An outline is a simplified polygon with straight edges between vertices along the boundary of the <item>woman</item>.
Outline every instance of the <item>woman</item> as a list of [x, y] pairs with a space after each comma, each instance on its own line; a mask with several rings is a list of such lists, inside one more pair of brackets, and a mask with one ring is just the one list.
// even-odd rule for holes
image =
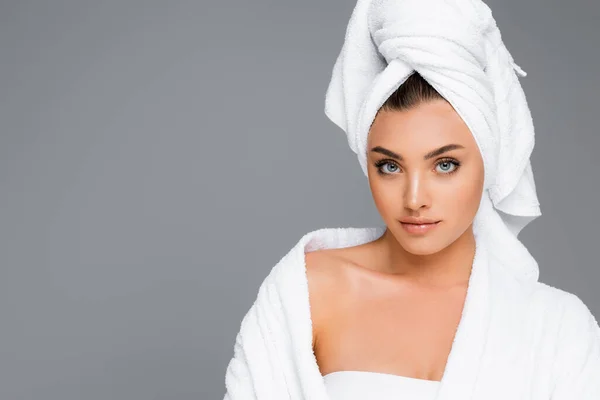
[[350, 20], [344, 45], [335, 65], [326, 98], [326, 115], [346, 132], [351, 149], [356, 153], [385, 226], [374, 228], [325, 228], [309, 232], [276, 264], [260, 286], [256, 300], [243, 319], [227, 371], [225, 400], [252, 399], [389, 399], [396, 398], [452, 400], [479, 399], [600, 400], [600, 327], [587, 306], [576, 295], [540, 282], [538, 264], [517, 237], [522, 228], [541, 214], [529, 158], [535, 141], [531, 117], [517, 76], [526, 76], [509, 55], [488, 6], [477, 0], [359, 0]]

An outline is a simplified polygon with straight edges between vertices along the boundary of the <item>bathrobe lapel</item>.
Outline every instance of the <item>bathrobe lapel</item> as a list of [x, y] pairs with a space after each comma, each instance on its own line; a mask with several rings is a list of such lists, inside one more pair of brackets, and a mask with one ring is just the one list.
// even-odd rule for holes
[[491, 308], [490, 299], [489, 258], [484, 246], [477, 245], [463, 311], [448, 359], [436, 400], [470, 400], [473, 396], [485, 351], [490, 323], [490, 312]]

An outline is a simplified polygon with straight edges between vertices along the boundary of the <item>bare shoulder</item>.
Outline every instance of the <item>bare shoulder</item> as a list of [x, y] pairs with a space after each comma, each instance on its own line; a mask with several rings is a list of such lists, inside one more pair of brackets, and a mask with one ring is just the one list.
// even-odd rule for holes
[[313, 331], [313, 350], [318, 339], [318, 334], [335, 308], [336, 300], [339, 300], [340, 288], [343, 283], [345, 272], [343, 266], [345, 260], [340, 256], [339, 252], [327, 250], [317, 250], [305, 254], [306, 270], [309, 292], [309, 298]]

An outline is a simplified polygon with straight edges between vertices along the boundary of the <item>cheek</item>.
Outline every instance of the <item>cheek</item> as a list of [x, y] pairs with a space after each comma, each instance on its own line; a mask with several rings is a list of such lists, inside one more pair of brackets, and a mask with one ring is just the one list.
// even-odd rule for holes
[[446, 203], [453, 209], [449, 211], [455, 212], [458, 218], [468, 220], [472, 220], [478, 209], [480, 204], [483, 187], [483, 178], [478, 175], [473, 175], [469, 176], [466, 176], [455, 184], [451, 193], [448, 197], [449, 201]]
[[395, 213], [402, 203], [401, 194], [401, 189], [395, 187], [388, 182], [378, 177], [374, 177], [370, 182], [370, 187], [375, 205], [379, 210], [381, 214], [385, 215], [386, 211]]

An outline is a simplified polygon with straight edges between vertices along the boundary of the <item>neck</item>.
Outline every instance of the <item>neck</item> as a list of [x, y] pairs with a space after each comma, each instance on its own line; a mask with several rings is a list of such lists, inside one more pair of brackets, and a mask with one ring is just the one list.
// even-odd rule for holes
[[475, 239], [471, 226], [461, 236], [450, 245], [436, 253], [424, 255], [417, 255], [410, 253], [403, 248], [388, 228], [376, 242], [377, 252], [380, 256], [380, 271], [402, 276], [417, 283], [435, 286], [451, 286], [468, 284], [475, 252]]

